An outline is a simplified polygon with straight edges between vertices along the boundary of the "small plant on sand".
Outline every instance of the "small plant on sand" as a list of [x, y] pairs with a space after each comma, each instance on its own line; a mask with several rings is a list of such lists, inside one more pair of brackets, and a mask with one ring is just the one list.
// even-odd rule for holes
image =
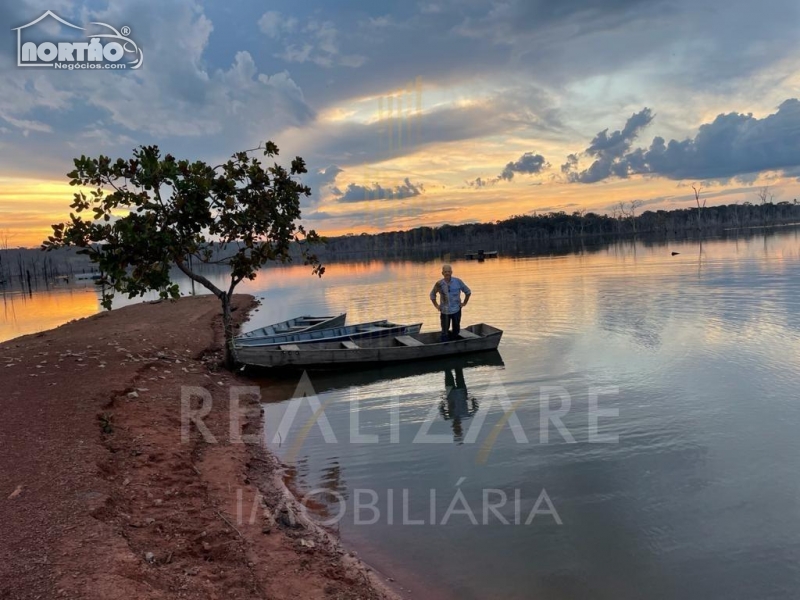
[[[258, 148], [237, 152], [223, 164], [213, 167], [201, 161], [179, 160], [169, 154], [163, 156], [157, 146], [142, 146], [133, 151], [133, 158], [112, 160], [108, 157], [89, 158], [84, 156], [74, 160], [75, 169], [68, 174], [70, 184], [79, 188], [71, 205], [70, 221], [53, 225], [53, 234], [42, 244], [45, 250], [76, 245], [97, 264], [102, 275], [103, 306], [110, 310], [115, 292], [126, 293], [130, 299], [155, 289], [165, 298], [177, 298], [180, 294], [178, 286], [172, 282], [171, 271], [173, 265], [189, 278], [210, 290], [221, 302], [226, 344], [226, 364], [233, 366], [231, 301], [236, 286], [245, 279], [254, 279], [259, 268], [269, 261], [291, 262], [293, 244], [298, 244], [304, 263], [313, 266], [312, 273], [321, 276], [324, 270], [314, 254], [309, 253], [307, 244], [322, 241], [314, 230], [306, 232], [300, 223], [300, 197], [310, 195], [310, 189], [294, 178], [306, 171], [305, 162], [297, 156], [288, 169], [276, 164], [266, 167], [252, 153], [259, 151], [269, 158], [279, 155], [275, 143], [268, 142]], [[229, 268], [229, 286], [218, 286], [203, 274], [205, 266], [221, 266]]]

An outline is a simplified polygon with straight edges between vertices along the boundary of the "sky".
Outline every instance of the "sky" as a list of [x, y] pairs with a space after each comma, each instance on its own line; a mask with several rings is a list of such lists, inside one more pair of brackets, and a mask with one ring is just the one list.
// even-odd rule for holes
[[[226, 1], [161, 0], [117, 1], [31, 0], [0, 5], [0, 166], [0, 245], [34, 246], [50, 233], [50, 224], [67, 219], [73, 191], [66, 177], [77, 155], [130, 157], [135, 146], [154, 144], [182, 159], [216, 161], [270, 139], [280, 147], [280, 163], [301, 155], [310, 169], [304, 180], [314, 192], [303, 204], [303, 224], [327, 235], [407, 229], [418, 226], [493, 221], [523, 214], [582, 210], [609, 213], [621, 202], [641, 201], [640, 211], [695, 206], [694, 185], [708, 204], [758, 202], [758, 191], [767, 185], [775, 202], [800, 198], [800, 4], [794, 0], [462, 0]], [[48, 17], [19, 33], [35, 43], [82, 38], [103, 22], [127, 33], [141, 52], [141, 67], [123, 70], [60, 70], [17, 66], [18, 29], [49, 11], [85, 33]]]

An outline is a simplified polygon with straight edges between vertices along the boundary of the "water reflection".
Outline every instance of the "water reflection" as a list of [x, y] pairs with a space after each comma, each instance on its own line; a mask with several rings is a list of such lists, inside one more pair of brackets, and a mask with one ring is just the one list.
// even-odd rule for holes
[[472, 417], [479, 410], [479, 403], [475, 397], [470, 397], [465, 381], [463, 367], [453, 369], [446, 369], [444, 373], [445, 379], [445, 396], [440, 403], [439, 411], [445, 421], [451, 421], [453, 432], [454, 442], [459, 444], [463, 443], [464, 434], [463, 427], [463, 422]]
[[324, 520], [331, 516], [331, 508], [336, 506], [338, 501], [350, 499], [349, 489], [343, 477], [343, 470], [338, 457], [334, 456], [330, 457], [318, 475], [318, 481], [315, 477], [313, 485], [316, 489], [314, 494], [303, 494], [303, 492], [309, 490], [312, 483], [310, 476], [309, 460], [307, 456], [298, 459], [295, 463], [285, 466], [283, 474], [283, 480], [289, 490], [293, 491], [298, 496], [303, 496], [305, 506], [311, 513]]
[[31, 292], [27, 289], [5, 290], [0, 294], [2, 303], [0, 310], [0, 341], [53, 328], [72, 320], [94, 314], [100, 310], [97, 293], [92, 285], [54, 288], [46, 292], [42, 291]]
[[[418, 579], [443, 582], [462, 600], [484, 598], [642, 598], [642, 590], [657, 598], [791, 598], [800, 586], [797, 547], [800, 525], [785, 516], [798, 512], [797, 462], [800, 409], [794, 400], [800, 368], [800, 239], [795, 231], [725, 240], [684, 241], [664, 244], [624, 241], [599, 251], [559, 257], [501, 258], [489, 265], [459, 263], [458, 271], [476, 292], [466, 322], [485, 321], [504, 329], [501, 368], [429, 363], [364, 372], [315, 375], [312, 379], [339, 442], [334, 448], [314, 429], [297, 457], [308, 465], [304, 490], [337, 479], [346, 490], [375, 489], [384, 503], [389, 490], [409, 490], [411, 519], [425, 519], [430, 489], [449, 499], [458, 484], [471, 504], [480, 505], [483, 489], [502, 489], [510, 498], [518, 490], [524, 506], [530, 506], [544, 487], [564, 521], [563, 527], [544, 521], [534, 527], [474, 526], [466, 519], [443, 527], [394, 527], [383, 521], [366, 528], [346, 519], [341, 522], [342, 537], [388, 570], [398, 565]], [[337, 308], [353, 296], [390, 298], [384, 308], [365, 300], [346, 305], [350, 318], [371, 317], [374, 310], [437, 327], [423, 300], [439, 264], [383, 264], [381, 268], [339, 273], [326, 289], [324, 307]], [[479, 459], [487, 435], [470, 444], [472, 428], [485, 420], [484, 434], [504, 416], [490, 390], [501, 384], [530, 440], [520, 444], [506, 426], [483, 463]], [[565, 389], [572, 403], [562, 422], [577, 440], [568, 443], [551, 428], [549, 441], [542, 442], [540, 392], [544, 385]], [[589, 434], [591, 389], [616, 387], [618, 394], [600, 398], [600, 408], [618, 413], [600, 420], [600, 435], [617, 434], [619, 444], [592, 443]], [[378, 444], [348, 443], [353, 403], [359, 401], [361, 433], [378, 436]], [[298, 380], [265, 382], [264, 395], [275, 400], [291, 398]], [[393, 397], [400, 397], [399, 443], [388, 441]], [[422, 426], [441, 443], [415, 443]], [[484, 569], [463, 569], [464, 564], [489, 565]], [[268, 417], [284, 405], [267, 406]]]

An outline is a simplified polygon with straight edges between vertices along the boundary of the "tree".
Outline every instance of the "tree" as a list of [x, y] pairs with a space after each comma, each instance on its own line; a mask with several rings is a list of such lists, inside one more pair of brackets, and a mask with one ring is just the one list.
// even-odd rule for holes
[[702, 230], [702, 212], [705, 207], [706, 201], [704, 198], [701, 204], [700, 197], [702, 186], [697, 186], [693, 184], [692, 188], [694, 191], [698, 212], [697, 215], [697, 220], [698, 230]]
[[770, 186], [763, 186], [758, 190], [757, 195], [758, 196], [761, 209], [762, 225], [766, 226], [768, 222], [768, 215], [771, 210], [775, 197], [774, 195], [770, 190]]
[[763, 186], [757, 191], [757, 195], [761, 206], [766, 206], [766, 204], [773, 202], [775, 197], [770, 190], [770, 186]]
[[631, 222], [633, 233], [637, 234], [636, 219], [636, 210], [645, 203], [641, 200], [637, 199], [629, 202], [621, 201], [617, 205], [618, 207], [619, 219], [626, 219]]
[[[179, 287], [172, 282], [170, 272], [173, 265], [191, 279], [209, 289], [221, 302], [226, 343], [226, 365], [233, 366], [231, 299], [237, 285], [245, 279], [253, 280], [259, 268], [269, 261], [290, 262], [293, 241], [299, 244], [304, 262], [313, 266], [312, 273], [322, 277], [324, 268], [313, 254], [309, 253], [307, 244], [323, 241], [313, 230], [307, 232], [296, 222], [301, 216], [300, 197], [310, 195], [310, 189], [293, 177], [306, 172], [305, 162], [297, 156], [288, 171], [276, 163], [267, 169], [251, 153], [262, 150], [265, 157], [278, 156], [278, 147], [268, 142], [256, 148], [235, 153], [226, 163], [213, 167], [201, 161], [176, 160], [170, 153], [163, 157], [157, 146], [142, 146], [134, 150], [132, 159], [113, 161], [107, 156], [74, 159], [75, 169], [67, 175], [71, 185], [79, 187], [71, 206], [70, 221], [53, 225], [53, 234], [41, 245], [46, 251], [65, 246], [78, 246], [99, 267], [103, 289], [102, 305], [110, 310], [114, 292], [125, 293], [130, 299], [158, 289], [162, 298], [178, 298]], [[203, 265], [225, 265], [229, 270], [230, 284], [219, 288], [196, 268]]]

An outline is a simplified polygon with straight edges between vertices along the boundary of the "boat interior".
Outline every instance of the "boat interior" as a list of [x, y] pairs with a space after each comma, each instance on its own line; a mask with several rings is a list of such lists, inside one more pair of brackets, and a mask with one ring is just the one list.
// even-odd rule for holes
[[339, 340], [324, 342], [316, 342], [299, 344], [282, 344], [269, 349], [287, 351], [295, 351], [330, 350], [334, 349], [351, 350], [362, 348], [417, 347], [438, 344], [452, 344], [467, 340], [484, 338], [494, 334], [501, 334], [503, 331], [484, 323], [480, 323], [461, 329], [458, 339], [443, 342], [439, 331], [393, 336], [386, 336], [353, 340]]

